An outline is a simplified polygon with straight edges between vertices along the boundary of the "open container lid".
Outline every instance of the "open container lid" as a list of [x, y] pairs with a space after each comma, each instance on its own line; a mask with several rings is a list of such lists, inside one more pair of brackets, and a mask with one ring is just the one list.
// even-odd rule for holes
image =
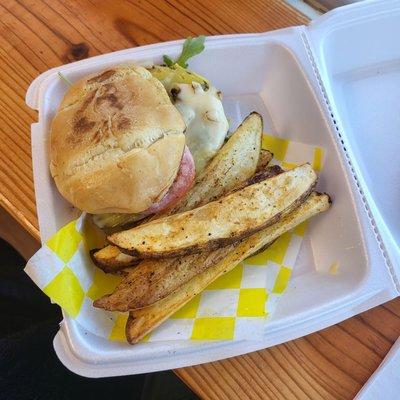
[[306, 34], [316, 66], [316, 71], [337, 131], [346, 152], [347, 159], [356, 176], [377, 229], [377, 238], [382, 249], [386, 254], [397, 278], [400, 276], [400, 209], [398, 205], [400, 197], [400, 169], [398, 159], [400, 151], [400, 40], [400, 0], [375, 0], [355, 4], [335, 10], [313, 21], [306, 30]]

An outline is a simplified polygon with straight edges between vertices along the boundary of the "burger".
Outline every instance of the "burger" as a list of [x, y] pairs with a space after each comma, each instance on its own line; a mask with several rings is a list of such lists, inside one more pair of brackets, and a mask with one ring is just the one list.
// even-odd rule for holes
[[65, 199], [78, 209], [94, 215], [94, 220], [101, 228], [112, 228], [130, 223], [172, 207], [192, 186], [195, 178], [223, 144], [229, 126], [221, 103], [221, 93], [204, 78], [186, 69], [186, 58], [183, 63], [173, 63], [146, 68], [133, 64], [119, 65], [86, 77], [70, 86], [63, 99], [51, 124], [50, 143], [50, 170], [59, 191]]

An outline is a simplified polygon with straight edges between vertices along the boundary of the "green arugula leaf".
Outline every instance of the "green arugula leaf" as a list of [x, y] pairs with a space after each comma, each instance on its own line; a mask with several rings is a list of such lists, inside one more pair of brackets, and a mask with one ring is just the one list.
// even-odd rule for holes
[[186, 39], [183, 45], [182, 53], [176, 62], [178, 64], [184, 68], [187, 68], [188, 64], [187, 63], [188, 59], [189, 59], [194, 56], [201, 53], [204, 49], [205, 36], [203, 35], [202, 35], [195, 38], [190, 38]]
[[166, 65], [170, 67], [174, 64], [177, 64], [184, 68], [188, 67], [187, 61], [191, 58], [201, 53], [204, 49], [205, 35], [201, 35], [194, 38], [189, 37], [184, 42], [181, 54], [178, 59], [174, 61], [168, 56], [164, 55], [163, 59]]
[[59, 78], [65, 82], [68, 86], [72, 86], [73, 84], [67, 77], [60, 72], [58, 72], [58, 74]]
[[169, 56], [165, 55], [164, 54], [163, 59], [164, 63], [169, 67], [173, 67], [171, 66], [175, 63], [174, 62]]

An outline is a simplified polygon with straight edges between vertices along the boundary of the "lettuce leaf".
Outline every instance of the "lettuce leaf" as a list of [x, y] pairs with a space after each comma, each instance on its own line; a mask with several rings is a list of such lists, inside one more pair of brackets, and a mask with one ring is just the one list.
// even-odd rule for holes
[[167, 66], [171, 67], [175, 64], [177, 64], [184, 68], [188, 67], [187, 61], [191, 58], [201, 53], [204, 49], [205, 35], [201, 35], [194, 38], [189, 37], [184, 42], [181, 54], [177, 60], [172, 60], [169, 56], [165, 55], [163, 57], [164, 62]]

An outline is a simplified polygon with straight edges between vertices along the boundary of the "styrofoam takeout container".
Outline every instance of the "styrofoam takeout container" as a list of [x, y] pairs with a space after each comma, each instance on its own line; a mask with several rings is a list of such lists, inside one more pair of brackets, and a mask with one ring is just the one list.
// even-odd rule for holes
[[[400, 153], [400, 111], [400, 1], [386, 0], [360, 3], [335, 10], [315, 20], [308, 26], [300, 26], [267, 33], [210, 37], [206, 42], [206, 51], [191, 61], [190, 68], [210, 79], [223, 92], [226, 113], [236, 125], [249, 111], [256, 110], [263, 115], [267, 132], [272, 134], [325, 148], [326, 156], [318, 188], [332, 195], [334, 204], [331, 210], [313, 220], [297, 263], [291, 284], [266, 329], [261, 341], [185, 342], [144, 343], [133, 346], [105, 340], [87, 332], [66, 315], [53, 342], [59, 359], [72, 371], [84, 376], [99, 377], [139, 373], [180, 367], [217, 360], [264, 348], [317, 331], [398, 296], [400, 292], [400, 254], [398, 245], [400, 236], [400, 181], [398, 157]], [[42, 242], [75, 216], [70, 206], [60, 196], [50, 176], [48, 147], [49, 125], [66, 88], [56, 73], [60, 71], [73, 81], [95, 71], [126, 61], [161, 63], [163, 54], [179, 55], [182, 40], [130, 49], [95, 57], [53, 69], [41, 75], [31, 84], [26, 97], [27, 105], [39, 111], [39, 122], [32, 125], [32, 147], [36, 198]], [[335, 276], [327, 271], [335, 262], [340, 267]]]

